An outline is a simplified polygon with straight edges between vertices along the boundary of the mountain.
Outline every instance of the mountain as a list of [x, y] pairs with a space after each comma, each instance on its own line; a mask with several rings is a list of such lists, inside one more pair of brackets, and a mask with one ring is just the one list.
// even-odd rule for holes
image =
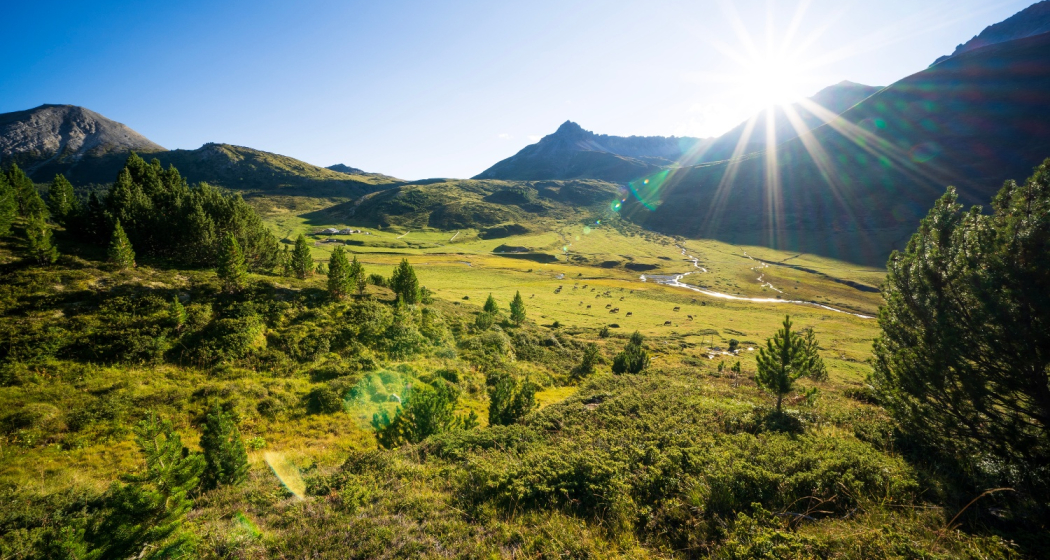
[[0, 160], [5, 164], [12, 162], [17, 163], [32, 175], [39, 171], [76, 167], [83, 160], [101, 157], [111, 154], [126, 154], [132, 151], [143, 153], [159, 152], [165, 149], [126, 126], [85, 108], [69, 105], [43, 105], [29, 110], [0, 114]]
[[965, 43], [958, 46], [952, 54], [940, 57], [933, 63], [936, 64], [954, 56], [984, 47], [1009, 41], [1021, 39], [1045, 33], [1050, 32], [1050, 0], [1044, 0], [1034, 4], [1003, 21], [985, 28], [981, 33]]
[[[617, 182], [626, 182], [667, 168], [723, 160], [733, 157], [739, 146], [741, 155], [767, 149], [767, 113], [761, 113], [718, 138], [703, 139], [687, 137], [621, 137], [595, 134], [570, 121], [565, 122], [556, 132], [523, 149], [513, 156], [499, 162], [474, 178], [479, 179], [532, 180], [586, 178]], [[774, 146], [826, 123], [832, 115], [836, 115], [875, 93], [881, 88], [844, 81], [820, 91], [807, 102], [774, 109]], [[740, 140], [746, 133], [748, 137], [741, 145]], [[814, 104], [824, 109], [813, 109]]]
[[887, 87], [811, 133], [783, 143], [774, 150], [749, 156], [737, 161], [703, 165], [654, 175], [647, 184], [631, 183], [635, 196], [625, 204], [624, 216], [660, 231], [816, 253], [864, 263], [882, 264], [891, 248], [900, 248], [947, 185], [957, 186], [963, 204], [987, 204], [1005, 179], [1024, 179], [1050, 152], [1050, 33], [964, 52]]
[[504, 159], [478, 175], [473, 179], [532, 180], [544, 180], [586, 178], [617, 182], [624, 182], [675, 164], [680, 158], [693, 151], [701, 150], [712, 140], [684, 137], [624, 137], [601, 135], [585, 130], [574, 122], [567, 121], [554, 133], [546, 136], [537, 143], [526, 147], [510, 158]]
[[348, 166], [340, 163], [325, 167], [327, 169], [341, 173], [353, 175], [363, 175], [368, 174], [360, 169]]
[[355, 197], [401, 181], [395, 178], [340, 165], [335, 170], [318, 167], [287, 156], [227, 144], [209, 143], [195, 150], [167, 150], [126, 126], [85, 108], [69, 105], [44, 105], [31, 110], [0, 114], [0, 164], [17, 163], [37, 182], [48, 182], [57, 174], [64, 174], [76, 185], [112, 183], [131, 151], [138, 153], [148, 160], [155, 158], [165, 165], [174, 165], [190, 182], [205, 182], [243, 191], [333, 197]]
[[[695, 164], [724, 160], [733, 157], [767, 149], [771, 138], [774, 146], [821, 126], [832, 118], [874, 94], [883, 88], [845, 81], [823, 89], [805, 101], [796, 103], [786, 107], [777, 106], [758, 114], [719, 137], [701, 152], [697, 152], [691, 161], [684, 163]], [[770, 111], [774, 117], [772, 130], [768, 131], [768, 126]], [[739, 141], [746, 136], [745, 142]], [[768, 132], [773, 132], [770, 138]]]

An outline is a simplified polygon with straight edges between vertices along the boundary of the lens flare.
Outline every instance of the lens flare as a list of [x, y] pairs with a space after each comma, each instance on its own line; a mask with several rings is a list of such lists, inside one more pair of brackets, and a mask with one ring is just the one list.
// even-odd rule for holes
[[635, 199], [649, 210], [654, 210], [662, 204], [662, 189], [672, 172], [670, 169], [665, 169], [641, 180], [628, 183], [628, 188]]
[[589, 235], [592, 231], [592, 229], [588, 226], [584, 226], [583, 231], [583, 232], [585, 235]]
[[621, 209], [622, 205], [621, 201], [617, 200], [614, 200], [610, 205], [610, 209], [614, 212], [619, 212]]
[[275, 452], [266, 452], [263, 459], [284, 487], [298, 499], [302, 500], [305, 494], [305, 484], [297, 467], [281, 453]]

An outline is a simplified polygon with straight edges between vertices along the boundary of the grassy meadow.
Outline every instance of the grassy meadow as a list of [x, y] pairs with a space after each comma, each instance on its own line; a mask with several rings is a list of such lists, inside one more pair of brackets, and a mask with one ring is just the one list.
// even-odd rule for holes
[[[113, 481], [143, 465], [129, 427], [152, 412], [172, 420], [189, 451], [197, 451], [201, 420], [209, 403], [221, 401], [235, 411], [251, 467], [246, 484], [199, 493], [182, 529], [198, 558], [1010, 558], [1020, 554], [1010, 538], [966, 533], [947, 523], [961, 506], [936, 472], [914, 467], [896, 445], [893, 422], [871, 399], [865, 382], [877, 329], [876, 314], [883, 271], [807, 255], [662, 236], [617, 220], [540, 220], [528, 233], [486, 239], [483, 230], [364, 226], [322, 218], [332, 200], [251, 198], [271, 230], [286, 244], [307, 233], [315, 261], [326, 262], [336, 244], [311, 234], [327, 226], [363, 229], [372, 235], [333, 236], [360, 259], [367, 273], [387, 276], [406, 258], [434, 301], [400, 310], [390, 289], [374, 285], [340, 303], [328, 300], [323, 275], [305, 279], [253, 274], [244, 295], [224, 295], [212, 270], [180, 270], [145, 264], [129, 271], [111, 271], [86, 249], [47, 269], [20, 266], [14, 241], [4, 246], [0, 313], [8, 348], [0, 377], [0, 493], [0, 558], [34, 558], [59, 527], [85, 514]], [[754, 384], [755, 350], [776, 332], [787, 313], [799, 328], [813, 328], [830, 375], [826, 382], [802, 380], [786, 400], [786, 416], [772, 414], [773, 398]], [[479, 428], [446, 432], [396, 449], [378, 449], [372, 415], [398, 410], [397, 397], [418, 386], [453, 385], [458, 415], [478, 414]], [[499, 374], [537, 383], [537, 408], [516, 425], [488, 426], [488, 385]], [[642, 374], [613, 375], [609, 365], [634, 331], [643, 334], [652, 362]], [[770, 302], [733, 301], [640, 278], [685, 273], [689, 285], [741, 297], [782, 299]], [[517, 291], [524, 297], [528, 320], [518, 327], [506, 321], [507, 306]], [[489, 293], [500, 306], [501, 320], [489, 328], [475, 320]], [[594, 343], [602, 358], [593, 374], [576, 373], [586, 347]], [[169, 318], [173, 298], [186, 307], [187, 320], [175, 326]], [[818, 302], [849, 314], [786, 300]], [[731, 339], [739, 342], [739, 356], [727, 353]]]

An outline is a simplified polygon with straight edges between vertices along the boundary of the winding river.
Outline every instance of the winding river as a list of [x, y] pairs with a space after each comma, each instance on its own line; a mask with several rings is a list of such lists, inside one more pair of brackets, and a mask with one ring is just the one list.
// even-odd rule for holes
[[715, 298], [760, 303], [805, 305], [854, 316], [863, 319], [872, 319], [875, 317], [842, 310], [816, 302], [801, 300], [792, 300], [776, 298], [753, 298], [738, 296], [712, 291], [683, 283], [682, 279], [691, 274], [708, 271], [700, 266], [697, 258], [687, 254], [685, 248], [679, 247], [686, 258], [692, 261], [693, 265], [697, 270], [681, 274], [671, 275], [641, 275], [640, 280], [644, 282], [652, 281], [658, 284], [679, 288], [683, 288]]

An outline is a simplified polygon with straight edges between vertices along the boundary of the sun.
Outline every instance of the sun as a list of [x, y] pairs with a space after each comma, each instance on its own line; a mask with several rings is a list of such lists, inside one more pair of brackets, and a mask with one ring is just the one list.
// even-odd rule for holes
[[805, 65], [795, 57], [783, 52], [765, 53], [761, 56], [749, 58], [741, 66], [739, 78], [739, 90], [743, 101], [757, 108], [766, 108], [779, 105], [788, 105], [806, 96], [805, 88], [811, 81], [807, 75]]

